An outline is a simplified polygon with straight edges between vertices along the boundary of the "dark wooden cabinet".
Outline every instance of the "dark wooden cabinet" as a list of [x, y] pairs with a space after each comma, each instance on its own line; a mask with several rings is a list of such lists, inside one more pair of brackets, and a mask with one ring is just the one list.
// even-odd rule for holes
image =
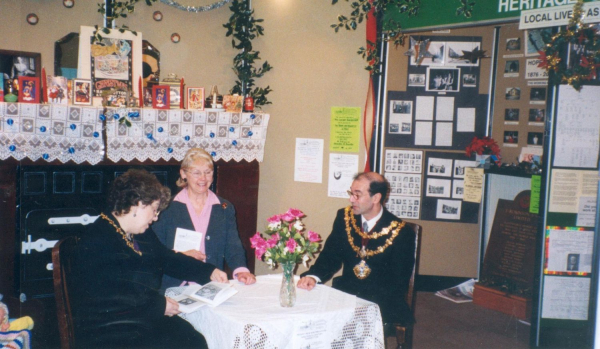
[[[45, 347], [58, 346], [58, 332], [55, 326], [56, 321], [52, 277], [51, 251], [54, 244], [64, 236], [78, 234], [104, 207], [107, 191], [113, 179], [132, 167], [143, 167], [155, 174], [162, 183], [170, 188], [174, 194], [178, 191], [175, 183], [179, 175], [179, 163], [175, 162], [126, 164], [102, 163], [98, 165], [69, 165], [7, 160], [0, 163], [0, 278], [0, 293], [12, 299], [19, 299], [19, 309], [10, 309], [12, 317], [23, 315], [35, 315], [34, 342]], [[212, 191], [232, 202], [236, 209], [238, 226], [247, 257], [250, 270], [254, 271], [254, 259], [248, 239], [256, 232], [259, 168], [258, 162], [231, 162], [217, 161]]]

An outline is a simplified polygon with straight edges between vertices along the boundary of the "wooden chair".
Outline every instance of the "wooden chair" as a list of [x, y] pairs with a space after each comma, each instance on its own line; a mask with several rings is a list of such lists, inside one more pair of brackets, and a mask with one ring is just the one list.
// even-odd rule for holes
[[[406, 225], [412, 228], [415, 233], [415, 262], [412, 274], [409, 283], [408, 289], [405, 298], [406, 302], [408, 305], [414, 316], [415, 312], [416, 296], [414, 288], [415, 282], [415, 278], [418, 273], [418, 269], [420, 256], [420, 244], [422, 232], [422, 227], [418, 224], [406, 222]], [[398, 324], [394, 324], [397, 344], [397, 349], [408, 349], [412, 348], [413, 330], [414, 325], [405, 326]]]
[[53, 276], [55, 297], [57, 308], [57, 315], [61, 346], [62, 349], [70, 349], [75, 347], [75, 339], [72, 312], [69, 296], [68, 278], [72, 268], [72, 259], [71, 257], [77, 246], [78, 238], [74, 236], [69, 236], [60, 240], [52, 249]]

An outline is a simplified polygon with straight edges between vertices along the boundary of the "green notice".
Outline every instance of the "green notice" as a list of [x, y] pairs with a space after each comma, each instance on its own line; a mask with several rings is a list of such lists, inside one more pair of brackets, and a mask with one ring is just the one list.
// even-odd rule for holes
[[531, 213], [538, 214], [539, 212], [540, 197], [541, 187], [541, 176], [539, 175], [532, 175], [531, 182], [531, 188], [530, 205], [529, 212]]
[[330, 151], [345, 152], [359, 152], [360, 118], [360, 108], [356, 107], [332, 107], [331, 110], [330, 133]]

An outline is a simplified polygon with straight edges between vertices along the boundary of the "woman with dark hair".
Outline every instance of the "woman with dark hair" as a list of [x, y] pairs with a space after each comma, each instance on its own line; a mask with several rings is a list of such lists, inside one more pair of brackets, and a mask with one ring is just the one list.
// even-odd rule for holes
[[177, 302], [158, 293], [163, 273], [203, 284], [210, 281], [227, 282], [226, 274], [213, 266], [165, 248], [152, 232], [146, 233], [149, 227], [158, 217], [160, 211], [166, 207], [170, 198], [170, 190], [162, 185], [154, 175], [144, 170], [130, 170], [114, 180], [108, 195], [108, 213], [101, 213], [99, 218], [89, 226], [81, 237], [73, 261], [73, 275], [68, 279], [72, 282], [69, 286], [75, 327], [75, 337], [79, 346], [86, 348], [96, 347], [185, 348], [207, 348], [204, 337], [187, 322], [175, 315], [179, 313]]

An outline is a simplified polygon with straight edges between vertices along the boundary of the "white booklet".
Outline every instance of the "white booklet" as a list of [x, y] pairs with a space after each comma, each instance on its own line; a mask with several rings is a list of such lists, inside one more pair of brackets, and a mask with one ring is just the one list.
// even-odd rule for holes
[[195, 231], [177, 227], [176, 231], [173, 249], [178, 252], [184, 252], [190, 250], [195, 250], [200, 251], [201, 244], [203, 239], [203, 234]]
[[179, 310], [184, 313], [194, 312], [204, 305], [217, 306], [231, 297], [238, 292], [230, 283], [210, 282], [202, 286], [197, 284], [188, 286], [179, 296], [170, 297], [179, 303]]

